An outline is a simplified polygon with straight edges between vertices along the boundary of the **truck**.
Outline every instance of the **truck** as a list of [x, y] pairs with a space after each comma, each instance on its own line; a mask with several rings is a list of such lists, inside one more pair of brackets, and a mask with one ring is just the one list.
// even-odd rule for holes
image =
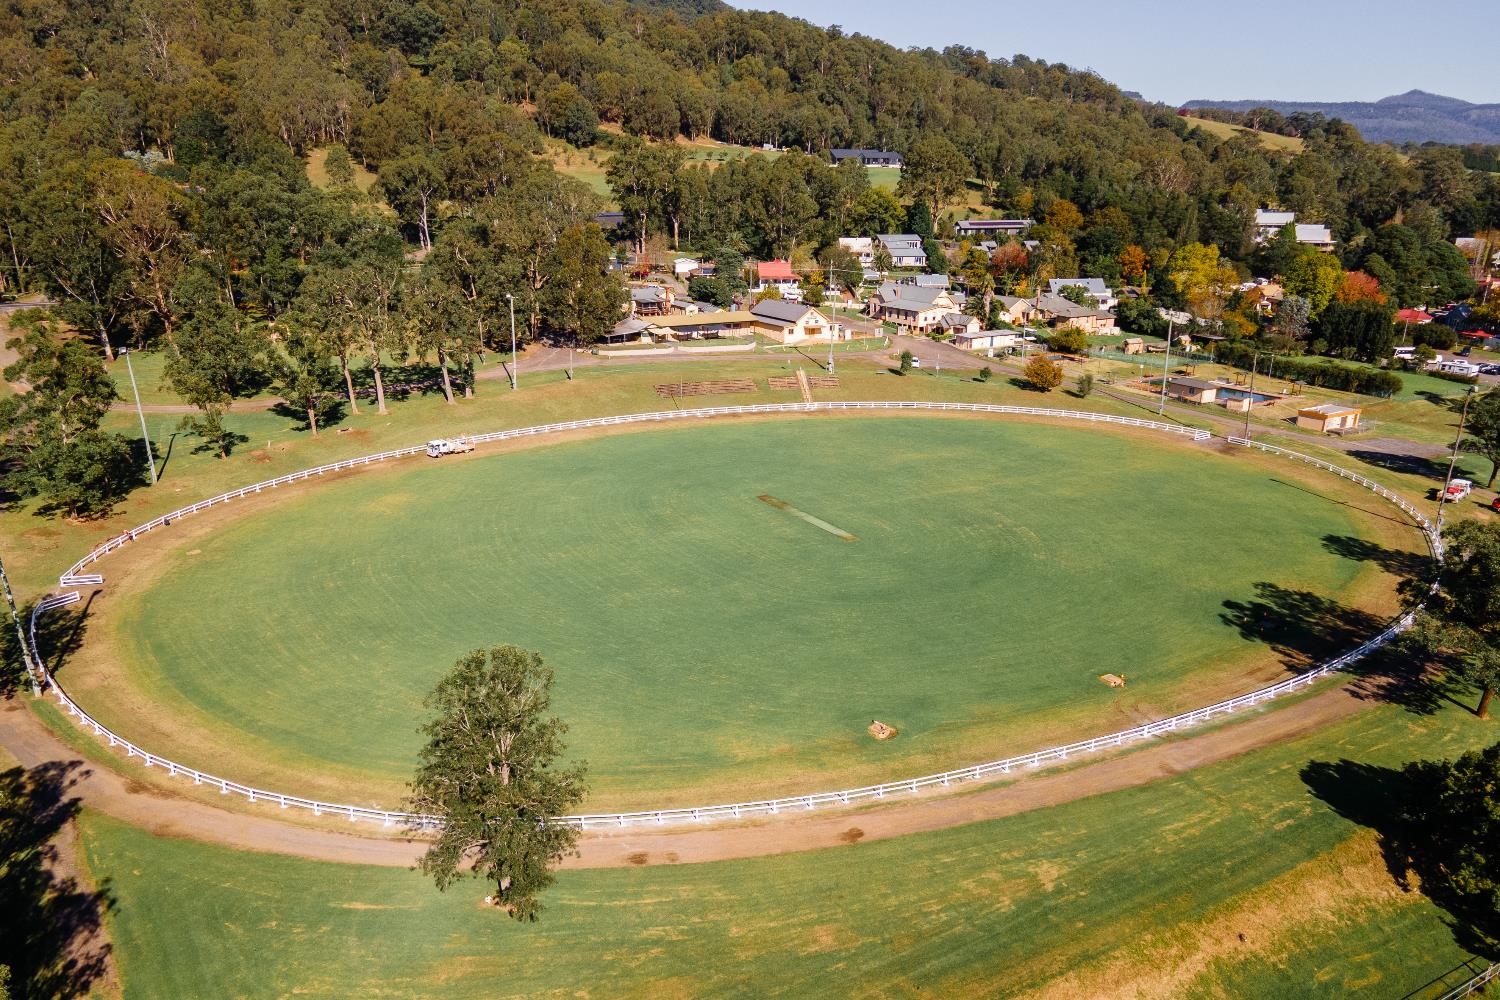
[[430, 457], [439, 457], [445, 455], [473, 452], [474, 448], [473, 444], [466, 435], [450, 439], [438, 439], [430, 440], [426, 446], [426, 454]]
[[1472, 481], [1462, 478], [1457, 478], [1450, 480], [1443, 494], [1443, 502], [1459, 502], [1469, 496], [1472, 491], [1473, 485]]

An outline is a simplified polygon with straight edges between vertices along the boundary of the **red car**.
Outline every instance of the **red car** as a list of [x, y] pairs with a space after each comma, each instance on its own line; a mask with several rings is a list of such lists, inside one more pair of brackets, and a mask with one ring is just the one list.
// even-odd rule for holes
[[1498, 496], [1493, 500], [1491, 504], [1491, 508], [1498, 513], [1500, 513], [1500, 495], [1496, 495]]

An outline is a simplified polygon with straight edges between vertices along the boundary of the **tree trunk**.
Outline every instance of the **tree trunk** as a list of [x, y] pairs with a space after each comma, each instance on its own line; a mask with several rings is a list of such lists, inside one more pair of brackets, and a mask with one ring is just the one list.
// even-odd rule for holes
[[316, 409], [314, 405], [309, 405], [306, 410], [309, 424], [312, 436], [319, 436], [316, 414]]
[[1492, 460], [1492, 471], [1488, 479], [1486, 486], [1487, 489], [1493, 489], [1497, 474], [1500, 474], [1500, 458]]
[[1477, 717], [1482, 720], [1486, 720], [1490, 718], [1489, 707], [1495, 694], [1494, 688], [1486, 685], [1476, 712]]
[[376, 391], [377, 413], [381, 415], [388, 415], [386, 404], [382, 373], [378, 355], [372, 358], [372, 369]]
[[352, 382], [352, 377], [347, 356], [344, 352], [340, 350], [339, 355], [342, 371], [346, 386], [346, 390], [352, 414], [356, 415], [360, 412], [358, 408], [356, 395]]
[[454, 399], [445, 351], [439, 347], [437, 354], [440, 369], [445, 400], [448, 405], [454, 405]]
[[98, 329], [98, 335], [105, 354], [106, 360], [111, 361], [115, 360], [115, 355], [109, 337], [107, 328], [101, 325]]
[[466, 373], [464, 391], [464, 395], [466, 399], [471, 399], [474, 397], [476, 376], [474, 359], [472, 353], [467, 357], [466, 368]]

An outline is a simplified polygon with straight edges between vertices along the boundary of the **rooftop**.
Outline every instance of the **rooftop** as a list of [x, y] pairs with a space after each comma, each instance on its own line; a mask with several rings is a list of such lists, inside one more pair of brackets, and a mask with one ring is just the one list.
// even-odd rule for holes
[[809, 306], [804, 304], [772, 299], [767, 299], [755, 304], [750, 311], [755, 317], [774, 320], [780, 322], [795, 323], [802, 319], [807, 313], [815, 311]]

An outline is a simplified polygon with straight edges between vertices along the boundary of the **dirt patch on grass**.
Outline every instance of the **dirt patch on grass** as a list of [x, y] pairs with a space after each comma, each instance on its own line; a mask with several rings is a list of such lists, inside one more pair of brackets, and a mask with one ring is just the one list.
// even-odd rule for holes
[[858, 827], [851, 827], [839, 834], [839, 838], [840, 842], [850, 845], [858, 843], [865, 835], [863, 830]]

